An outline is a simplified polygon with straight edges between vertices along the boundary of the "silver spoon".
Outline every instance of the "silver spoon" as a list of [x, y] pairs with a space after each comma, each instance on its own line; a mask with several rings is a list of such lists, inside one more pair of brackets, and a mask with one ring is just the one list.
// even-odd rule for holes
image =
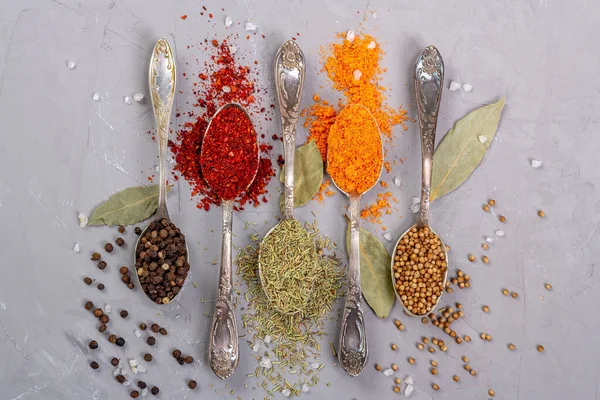
[[[294, 199], [294, 166], [295, 158], [296, 126], [299, 116], [305, 70], [305, 63], [304, 56], [300, 48], [293, 40], [288, 40], [282, 44], [277, 53], [275, 63], [275, 80], [282, 127], [285, 165], [284, 172], [284, 194], [283, 221], [293, 219]], [[261, 269], [260, 256], [259, 251], [259, 271], [262, 287], [266, 287]], [[279, 224], [277, 224], [266, 233], [263, 242], [268, 237]], [[265, 294], [268, 299], [269, 295], [265, 290]]]
[[[167, 38], [159, 38], [153, 50], [149, 68], [149, 87], [157, 129], [159, 154], [159, 189], [158, 206], [154, 218], [155, 222], [164, 219], [170, 220], [166, 202], [167, 194], [166, 178], [167, 174], [166, 157], [171, 112], [175, 95], [176, 81], [176, 61]], [[141, 238], [145, 236], [150, 225], [149, 223], [138, 238], [134, 251], [134, 264], [137, 265], [137, 251]], [[189, 253], [186, 240], [186, 261], [189, 261]], [[139, 286], [142, 287], [136, 270], [135, 275]], [[170, 302], [179, 297], [180, 291]]]
[[[361, 196], [377, 184], [382, 171], [370, 187], [362, 193], [345, 193], [338, 185], [332, 176], [332, 181], [337, 188], [350, 199], [350, 227], [351, 233], [349, 255], [348, 280], [348, 287], [340, 331], [340, 337], [338, 353], [339, 362], [348, 375], [357, 376], [361, 373], [368, 358], [368, 348], [366, 330], [361, 302], [360, 271], [360, 202]], [[357, 104], [352, 104], [345, 107], [341, 112], [349, 112], [352, 107], [361, 107], [368, 111], [364, 106]], [[375, 118], [371, 116], [372, 122], [379, 131]], [[380, 163], [380, 169], [383, 165], [383, 148]], [[330, 154], [328, 151], [328, 165]], [[380, 138], [382, 148], [383, 144]]]
[[[427, 46], [416, 59], [414, 80], [421, 140], [422, 160], [422, 176], [420, 210], [417, 222], [402, 234], [394, 248], [394, 253], [402, 239], [412, 228], [419, 228], [428, 227], [439, 238], [429, 224], [430, 193], [432, 174], [432, 167], [437, 123], [444, 76], [444, 67], [443, 60], [438, 50], [433, 46]], [[408, 314], [412, 316], [423, 316], [410, 312], [404, 304], [398, 292], [395, 290], [398, 300]], [[392, 257], [391, 268], [392, 281], [395, 288], [396, 282], [394, 275], [394, 260]], [[440, 294], [429, 313], [435, 310], [441, 298]], [[448, 258], [445, 244], [442, 242], [446, 263]], [[448, 271], [447, 267], [442, 287], [445, 287]]]
[[[239, 363], [239, 343], [235, 312], [232, 300], [232, 225], [234, 199], [223, 199], [222, 205], [223, 213], [221, 263], [218, 291], [209, 339], [209, 352], [208, 359], [212, 370], [220, 379], [226, 379], [232, 375]], [[243, 111], [250, 122], [250, 117], [243, 107], [235, 103], [224, 104], [215, 114], [207, 127], [204, 139], [205, 144], [210, 134], [218, 134], [211, 127], [215, 117], [228, 108], [235, 107]], [[241, 188], [239, 195], [247, 190], [254, 180], [258, 171], [259, 162], [258, 139], [255, 131], [256, 143], [256, 167], [252, 177], [244, 188]], [[204, 145], [199, 158], [203, 158]], [[215, 183], [207, 181], [208, 186]]]

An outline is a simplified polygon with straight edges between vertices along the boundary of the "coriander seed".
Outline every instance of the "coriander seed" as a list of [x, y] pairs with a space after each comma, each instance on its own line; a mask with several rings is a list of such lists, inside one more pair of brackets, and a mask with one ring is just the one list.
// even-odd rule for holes
[[505, 217], [502, 215], [501, 214], [498, 218], [499, 221], [503, 223], [506, 222], [506, 217]]
[[471, 369], [470, 373], [472, 376], [476, 376], [476, 371], [472, 369]]
[[485, 340], [486, 336], [486, 334], [485, 333], [481, 333], [480, 336], [482, 340]]
[[403, 324], [401, 324], [398, 328], [398, 330], [403, 331], [405, 328]]
[[422, 343], [418, 343], [416, 347], [419, 349], [417, 350], [422, 350], [424, 349], [424, 345]]
[[481, 246], [484, 250], [488, 250], [489, 249], [489, 245], [487, 243], [483, 243]]
[[395, 326], [398, 327], [401, 325], [401, 321], [396, 319], [394, 322]]
[[467, 364], [463, 366], [465, 367], [464, 368], [465, 370], [470, 372], [471, 371], [471, 367]]
[[381, 371], [381, 366], [379, 364], [375, 364], [375, 368], [377, 371]]
[[435, 351], [436, 350], [432, 347], [429, 347], [428, 350], [430, 353], [434, 353]]
[[394, 351], [398, 350], [397, 349], [397, 345], [393, 343], [391, 345], [391, 349]]
[[421, 320], [422, 324], [426, 324], [429, 323], [429, 319], [427, 317], [423, 317]]
[[482, 258], [482, 262], [486, 264], [490, 263], [489, 262], [489, 258], [487, 256], [483, 256]]
[[546, 290], [550, 290], [552, 289], [552, 285], [548, 283], [545, 284], [545, 288]]
[[459, 382], [460, 380], [460, 379], [458, 375], [453, 375], [453, 379], [455, 382]]
[[503, 295], [507, 296], [509, 295], [509, 291], [507, 289], [503, 289], [502, 292]]
[[422, 337], [422, 341], [424, 344], [428, 344], [429, 343], [429, 339], [426, 337]]
[[476, 258], [473, 254], [469, 254], [468, 259], [470, 260], [468, 261], [475, 262]]
[[108, 264], [104, 261], [99, 261], [99, 264], [98, 262], [97, 267], [101, 270], [102, 270], [106, 269], [107, 265]]
[[431, 360], [430, 363], [433, 367], [437, 367], [438, 365], [438, 364], [435, 360]]
[[512, 351], [514, 351], [516, 347], [514, 344], [510, 343], [506, 346]]
[[495, 204], [496, 203], [494, 199], [489, 199], [488, 202], [489, 206], [492, 206], [492, 208]]
[[544, 346], [540, 345], [537, 346], [537, 351], [541, 353], [544, 352], [545, 348], [544, 350]]
[[495, 391], [491, 389], [488, 390], [488, 395], [492, 397], [494, 397], [495, 393]]
[[393, 371], [397, 371], [398, 370], [398, 366], [396, 364], [392, 364], [391, 367]]
[[457, 336], [455, 339], [455, 341], [457, 344], [461, 344], [463, 340], [462, 338]]
[[99, 319], [102, 324], [107, 324], [110, 320], [109, 316], [105, 314], [103, 315], [102, 315]]
[[396, 386], [393, 388], [393, 390], [395, 393], [399, 393], [400, 391], [400, 387]]
[[118, 374], [115, 378], [117, 381], [118, 382], [122, 384], [126, 381], [126, 379], [124, 375]]
[[467, 356], [463, 356], [460, 358], [464, 361], [463, 362], [467, 363], [469, 360]]
[[188, 355], [184, 359], [185, 363], [189, 364], [193, 363], [194, 360], [193, 357]]
[[440, 389], [439, 385], [434, 383], [432, 386], [433, 390], [438, 391]]
[[414, 364], [416, 360], [414, 358], [410, 357], [408, 359], [408, 363], [412, 365], [413, 364]]
[[485, 212], [489, 212], [490, 210], [490, 208], [488, 204], [484, 204], [486, 205], [482, 205], [484, 206], [482, 207]]
[[511, 297], [516, 299], [518, 297], [518, 293], [514, 292], [512, 292], [511, 295]]
[[430, 372], [432, 375], [437, 375], [438, 371], [436, 368], [432, 368], [431, 367]]
[[397, 377], [396, 377], [394, 381], [396, 385], [402, 384], [401, 383], [401, 379]]
[[541, 210], [538, 211], [538, 216], [542, 218], [546, 217], [545, 216], [545, 212]]
[[490, 310], [489, 306], [485, 305], [482, 308], [483, 312], [488, 313]]

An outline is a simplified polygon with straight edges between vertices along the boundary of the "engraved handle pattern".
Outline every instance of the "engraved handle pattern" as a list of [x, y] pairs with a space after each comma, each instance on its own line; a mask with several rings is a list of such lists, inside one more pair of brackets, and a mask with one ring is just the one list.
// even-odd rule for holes
[[360, 201], [360, 195], [354, 194], [350, 196], [350, 227], [351, 233], [349, 263], [349, 280], [340, 332], [340, 339], [338, 353], [339, 362], [348, 375], [353, 376], [358, 376], [362, 371], [367, 361], [368, 355], [368, 348], [366, 331], [361, 301], [360, 274], [360, 228], [359, 223]]
[[209, 340], [209, 363], [214, 373], [221, 379], [226, 379], [233, 374], [239, 361], [239, 341], [235, 313], [232, 301], [232, 234], [233, 200], [223, 201], [222, 253], [222, 257], [218, 292]]

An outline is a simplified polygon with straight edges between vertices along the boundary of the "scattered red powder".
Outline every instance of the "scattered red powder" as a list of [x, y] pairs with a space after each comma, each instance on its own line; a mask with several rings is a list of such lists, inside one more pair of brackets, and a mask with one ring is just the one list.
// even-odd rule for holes
[[187, 19], [187, 15], [183, 15], [180, 17], [182, 20], [186, 20]]

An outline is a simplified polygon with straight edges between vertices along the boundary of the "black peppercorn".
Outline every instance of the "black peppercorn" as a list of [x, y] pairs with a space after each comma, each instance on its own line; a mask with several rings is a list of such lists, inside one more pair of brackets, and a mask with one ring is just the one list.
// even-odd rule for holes
[[159, 333], [162, 335], [167, 335], [168, 333], [168, 332], [165, 328], [161, 327], [159, 330]]
[[98, 342], [94, 340], [93, 340], [89, 342], [89, 347], [92, 349], [97, 349], [98, 347]]
[[94, 305], [92, 301], [87, 301], [84, 306], [85, 309], [89, 311], [94, 307]]
[[115, 366], [115, 367], [119, 365], [119, 359], [115, 357], [114, 356], [111, 360], [111, 365]]
[[185, 363], [185, 358], [183, 357], [178, 357], [177, 360], [180, 365], [184, 365]]
[[110, 243], [106, 243], [104, 247], [104, 248], [106, 252], [111, 253], [113, 250], [113, 245]]
[[90, 363], [90, 367], [95, 370], [99, 368], [99, 364], [95, 361], [93, 361]]
[[104, 270], [107, 266], [107, 263], [104, 261], [100, 261], [97, 266], [100, 270]]
[[146, 353], [144, 356], [144, 360], [148, 362], [151, 362], [153, 358], [153, 357], [150, 353]]
[[100, 318], [103, 314], [103, 313], [102, 309], [98, 308], [96, 308], [93, 312], [95, 317]]
[[109, 342], [115, 344], [117, 340], [117, 336], [113, 334], [111, 334], [110, 336], [109, 334], [108, 340]]
[[119, 247], [122, 247], [125, 243], [124, 239], [120, 237], [116, 239], [115, 242]]
[[196, 389], [197, 385], [197, 382], [195, 380], [192, 380], [188, 381], [188, 387], [193, 390]]
[[125, 233], [126, 230], [124, 226], [122, 225], [118, 227], [119, 234], [120, 233], [122, 234]]
[[121, 337], [117, 338], [117, 339], [115, 343], [117, 346], [122, 347], [125, 345], [125, 340]]
[[141, 323], [139, 326], [139, 328], [143, 331], [145, 331], [147, 329], [147, 325], [145, 323]]
[[96, 261], [100, 260], [101, 256], [100, 253], [95, 252], [95, 253], [92, 254], [91, 259], [92, 261]]
[[137, 390], [133, 390], [132, 392], [131, 390], [130, 396], [133, 398], [138, 398], [139, 396], [139, 392]]
[[157, 333], [159, 332], [160, 328], [161, 327], [157, 324], [155, 323], [151, 325], [151, 328], [152, 332]]
[[124, 266], [121, 266], [119, 270], [119, 272], [123, 275], [128, 274], [129, 272], [129, 271], [128, 267]]
[[122, 382], [123, 384], [126, 380], [125, 376], [121, 375], [118, 375], [115, 377], [118, 382], [122, 384]]
[[122, 282], [126, 284], [130, 283], [131, 279], [129, 275], [130, 274], [124, 274], [126, 275], [122, 275], [121, 278]]
[[126, 318], [128, 317], [128, 311], [124, 310], [123, 309], [120, 313], [121, 318], [125, 319]]
[[172, 354], [174, 358], [178, 358], [181, 357], [182, 353], [180, 350], [177, 349], [173, 351]]
[[108, 323], [110, 319], [108, 315], [105, 314], [100, 317], [100, 321], [102, 324], [106, 324]]
[[137, 386], [141, 389], [145, 389], [147, 386], [147, 385], [143, 380], [142, 382], [141, 380], [137, 382]]
[[85, 284], [87, 285], [91, 285], [93, 282], [93, 281], [90, 277], [86, 277], [83, 279]]
[[191, 356], [186, 356], [184, 360], [187, 364], [191, 364], [193, 361], [193, 357]]
[[104, 323], [102, 323], [99, 327], [98, 329], [100, 333], [104, 333], [107, 329], [107, 325]]
[[155, 386], [154, 385], [151, 389], [152, 396], [153, 395], [157, 396], [159, 392], [159, 388]]
[[154, 336], [149, 336], [147, 339], [147, 344], [151, 346], [154, 346], [155, 345], [156, 341]]
[[99, 284], [98, 284], [97, 288], [99, 289], [97, 290], [103, 291], [105, 289], [105, 285], [101, 283]]
[[143, 230], [139, 227], [135, 227], [134, 231], [137, 235], [141, 235], [142, 231]]

